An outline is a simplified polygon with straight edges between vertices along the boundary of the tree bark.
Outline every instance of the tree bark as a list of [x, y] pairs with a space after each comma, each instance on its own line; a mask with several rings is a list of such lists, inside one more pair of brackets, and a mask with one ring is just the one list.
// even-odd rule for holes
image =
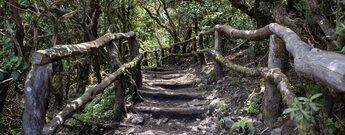
[[[282, 103], [281, 99], [281, 95], [278, 90], [276, 84], [271, 80], [267, 79], [265, 80], [264, 105], [264, 113], [265, 124], [270, 127], [271, 127], [280, 115], [281, 115]], [[269, 45], [268, 67], [270, 69], [274, 68], [278, 68], [282, 69], [282, 72], [285, 72], [287, 68], [288, 60], [288, 54], [284, 46], [283, 41], [282, 41], [274, 35], [271, 35]]]
[[40, 135], [42, 134], [42, 130], [45, 123], [46, 110], [48, 105], [48, 98], [51, 86], [52, 75], [53, 69], [52, 64], [49, 64], [45, 65], [34, 65], [33, 68], [28, 75], [26, 79], [24, 91], [25, 92], [24, 101], [25, 99], [24, 108], [22, 128], [22, 133], [25, 135]]
[[[201, 50], [204, 49], [203, 41], [203, 37], [200, 33], [198, 37], [197, 37], [199, 49]], [[200, 61], [200, 65], [206, 65], [206, 60], [204, 54], [200, 53], [198, 53], [199, 61]]]
[[[131, 58], [134, 59], [138, 54], [139, 56], [139, 46], [135, 38], [135, 36], [134, 36], [130, 38], [129, 39], [128, 41], [129, 45]], [[141, 66], [140, 62], [137, 67], [133, 70], [135, 70], [134, 73], [135, 76], [134, 76], [136, 83], [137, 87], [139, 87], [139, 89], [142, 85], [142, 77], [140, 67], [141, 69], [140, 64]]]
[[[140, 102], [144, 101], [143, 100], [140, 96], [137, 90], [138, 88], [142, 87], [142, 78], [141, 67], [141, 63], [138, 63], [133, 69], [133, 74], [132, 74], [135, 81], [136, 86], [134, 90], [133, 91], [133, 96], [132, 101], [136, 103]], [[139, 53], [139, 45], [136, 40], [135, 35], [127, 40], [129, 45], [131, 58], [133, 59], [137, 56], [142, 54]]]
[[[115, 102], [113, 108], [114, 116], [114, 120], [118, 122], [122, 121], [125, 116], [126, 118], [127, 114], [125, 103], [126, 97], [125, 90], [126, 92], [126, 86], [125, 79], [126, 79], [124, 75], [120, 75], [118, 80], [115, 81], [115, 86], [117, 87], [114, 87], [115, 95]], [[120, 60], [119, 61], [120, 56], [119, 51], [115, 43], [114, 42], [107, 44], [106, 48], [108, 52], [110, 59], [112, 70], [114, 73], [122, 64]]]
[[303, 0], [307, 8], [310, 12], [314, 21], [318, 23], [320, 27], [328, 39], [335, 40], [336, 40], [335, 29], [332, 25], [331, 23], [321, 11], [322, 10], [318, 7], [321, 5], [319, 5], [317, 0]]
[[11, 14], [12, 18], [15, 22], [16, 28], [15, 38], [13, 39], [17, 40], [15, 42], [19, 44], [19, 47], [16, 47], [15, 45], [16, 50], [16, 54], [20, 56], [24, 56], [23, 53], [25, 53], [24, 42], [24, 38], [25, 34], [23, 25], [22, 20], [20, 16], [20, 13], [18, 7], [19, 7], [18, 2], [18, 0], [6, 0], [9, 4], [8, 3], [8, 8]]
[[104, 46], [111, 41], [122, 38], [129, 38], [135, 35], [135, 33], [133, 32], [130, 32], [126, 33], [108, 33], [97, 39], [93, 41], [78, 44], [68, 45], [57, 45], [51, 48], [43, 50], [39, 50], [33, 53], [31, 60], [33, 64], [45, 64], [59, 60], [63, 58], [72, 56], [80, 54], [85, 54], [85, 53], [93, 51], [95, 49], [100, 48]]
[[156, 49], [154, 52], [154, 53], [156, 61], [156, 67], [160, 67], [160, 63], [158, 53]]
[[[222, 74], [223, 70], [221, 65], [222, 64], [216, 61], [214, 63], [214, 67], [215, 79], [218, 80], [222, 78], [223, 74], [223, 72]], [[222, 55], [221, 50], [222, 52], [222, 43], [221, 39], [222, 41], [221, 37], [222, 38], [220, 33], [217, 31], [214, 32], [215, 36], [215, 50], [221, 53]]]

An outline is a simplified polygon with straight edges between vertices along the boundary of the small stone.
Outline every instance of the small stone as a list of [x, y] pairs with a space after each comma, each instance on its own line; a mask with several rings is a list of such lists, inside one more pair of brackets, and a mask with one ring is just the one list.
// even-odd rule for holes
[[206, 125], [208, 124], [210, 120], [209, 119], [211, 118], [208, 117], [206, 118], [200, 122], [201, 123], [199, 124]]
[[217, 93], [213, 93], [215, 92], [211, 93], [208, 97], [207, 95], [206, 99], [211, 100], [216, 98], [217, 97]]
[[118, 130], [115, 130], [114, 134], [116, 135], [120, 135], [124, 134], [124, 133]]
[[142, 124], [144, 122], [144, 118], [140, 116], [138, 116], [136, 117], [131, 120], [132, 125], [133, 124]]
[[218, 84], [222, 84], [223, 81], [222, 80], [218, 80], [217, 83]]
[[189, 106], [194, 106], [192, 107], [197, 106], [203, 105], [202, 104], [202, 102], [200, 100], [196, 99], [193, 100], [189, 102], [188, 103]]
[[198, 132], [198, 130], [199, 132], [198, 127], [192, 127], [191, 131], [192, 130], [194, 132]]
[[260, 113], [257, 115], [257, 119], [261, 121], [263, 119], [263, 115], [264, 114]]
[[198, 129], [203, 130], [207, 129], [206, 128], [205, 126], [200, 125], [199, 124]]
[[213, 133], [217, 133], [219, 131], [218, 126], [212, 126], [210, 132]]
[[206, 134], [208, 132], [204, 130], [203, 129], [202, 134]]
[[164, 124], [168, 122], [169, 119], [167, 118], [161, 118], [163, 119], [159, 119], [156, 123], [158, 125]]
[[132, 128], [131, 128], [125, 132], [127, 133], [125, 134], [131, 134], [135, 132], [136, 130], [136, 128], [134, 127]]
[[270, 135], [281, 135], [282, 129], [280, 128], [277, 128], [273, 129], [270, 133]]
[[226, 117], [224, 119], [224, 124], [226, 128], [231, 128], [234, 123], [234, 122], [230, 116]]
[[216, 108], [220, 100], [219, 98], [212, 100], [210, 104], [210, 107], [214, 109]]

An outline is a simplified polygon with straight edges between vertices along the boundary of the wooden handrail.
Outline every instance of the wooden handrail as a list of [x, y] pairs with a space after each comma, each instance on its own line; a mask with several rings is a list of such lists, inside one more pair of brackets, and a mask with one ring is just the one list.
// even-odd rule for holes
[[[131, 31], [127, 33], [109, 33], [93, 41], [84, 43], [69, 45], [59, 45], [43, 50], [36, 51], [32, 56], [33, 67], [26, 79], [24, 91], [25, 93], [25, 104], [23, 118], [23, 129], [22, 127], [23, 134], [53, 134], [63, 123], [67, 119], [77, 110], [81, 108], [95, 96], [112, 83], [128, 69], [131, 68], [133, 73], [137, 88], [142, 86], [142, 79], [140, 66], [140, 62], [143, 58], [143, 54], [139, 53], [139, 46], [135, 38], [136, 33]], [[51, 62], [59, 60], [63, 58], [90, 52], [101, 47], [107, 47], [107, 48], [112, 66], [116, 71], [101, 82], [101, 83], [90, 89], [79, 98], [73, 101], [54, 118], [53, 118], [51, 122], [44, 126], [44, 124], [48, 100], [48, 96], [50, 92], [51, 82], [53, 74], [53, 67]], [[127, 39], [130, 50], [130, 55], [133, 60], [127, 64], [121, 65], [119, 58], [119, 53], [116, 46], [112, 41], [123, 38]], [[136, 90], [134, 92], [133, 98], [140, 102], [140, 96], [137, 98], [134, 96], [138, 94]], [[122, 88], [121, 92], [125, 93], [126, 88]], [[119, 92], [117, 91], [115, 96], [119, 98]], [[125, 107], [124, 102], [118, 104], [121, 104]], [[125, 95], [120, 97], [125, 98]]]
[[108, 33], [97, 39], [93, 41], [83, 43], [68, 45], [57, 45], [51, 48], [50, 48], [43, 50], [39, 50], [33, 53], [31, 59], [32, 64], [41, 64], [39, 65], [45, 64], [59, 60], [63, 58], [87, 53], [99, 48], [104, 47], [108, 43], [111, 41], [123, 38], [127, 39], [135, 36], [136, 34], [135, 32], [131, 31], [132, 32], [124, 33]]
[[55, 133], [57, 130], [65, 121], [66, 120], [72, 116], [74, 112], [86, 105], [86, 103], [90, 102], [96, 95], [102, 92], [107, 87], [116, 80], [122, 75], [126, 72], [126, 70], [137, 67], [137, 66], [143, 58], [143, 54], [139, 54], [139, 55], [135, 57], [132, 61], [127, 63], [120, 66], [118, 70], [102, 80], [102, 82], [86, 91], [82, 96], [72, 101], [61, 111], [47, 124], [44, 126], [43, 130], [43, 134], [45, 134], [49, 135]]

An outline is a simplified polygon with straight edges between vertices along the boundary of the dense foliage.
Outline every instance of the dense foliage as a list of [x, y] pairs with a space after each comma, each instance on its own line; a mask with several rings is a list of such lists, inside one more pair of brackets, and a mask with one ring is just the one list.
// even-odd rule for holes
[[[30, 68], [30, 56], [36, 50], [48, 48], [53, 46], [85, 42], [93, 40], [109, 32], [115, 33], [133, 31], [138, 33], [138, 41], [142, 50], [156, 50], [198, 35], [200, 31], [208, 29], [217, 24], [226, 24], [239, 29], [252, 29], [262, 27], [272, 22], [277, 22], [291, 28], [307, 42], [318, 48], [330, 50], [340, 53], [345, 53], [345, 15], [344, 10], [345, 0], [316, 0], [316, 6], [311, 4], [306, 0], [195, 0], [191, 1], [185, 0], [56, 0], [0, 0], [0, 80], [2, 97], [9, 97], [0, 104], [5, 105], [0, 111], [0, 127], [9, 127], [0, 129], [0, 132], [14, 133], [20, 131], [19, 117], [22, 113], [22, 106], [14, 106], [10, 104], [15, 100], [22, 99], [24, 80]], [[98, 51], [94, 51], [88, 58], [74, 57], [55, 63], [54, 92], [50, 95], [54, 101], [50, 105], [60, 107], [78, 95], [84, 92], [88, 86], [96, 84], [98, 80], [110, 73], [111, 69], [105, 49]], [[293, 119], [301, 120], [305, 127], [316, 124], [315, 115], [319, 110], [320, 106], [313, 101], [321, 95], [314, 93], [308, 95], [302, 94], [293, 106], [285, 111]], [[108, 91], [85, 108], [84, 112], [77, 114], [76, 118], [86, 120], [93, 120], [106, 112], [107, 116], [111, 114], [106, 106], [110, 105], [114, 97], [108, 95], [112, 93]], [[255, 54], [267, 54], [267, 41], [245, 43], [244, 47], [253, 46], [250, 51]], [[232, 129], [237, 130], [242, 133], [254, 134], [251, 130], [252, 126], [245, 118], [241, 118]], [[259, 112], [258, 106], [261, 96], [257, 99], [247, 101], [245, 110], [253, 115]], [[225, 46], [224, 54], [233, 53], [228, 49], [244, 42], [243, 40], [233, 40], [223, 37]], [[317, 14], [328, 21], [334, 33], [329, 35], [319, 22]], [[328, 119], [326, 126], [333, 126], [329, 133], [342, 130], [342, 126], [333, 119]], [[122, 54], [126, 54], [126, 42], [119, 41], [115, 43], [123, 50]], [[213, 45], [213, 38], [206, 38], [205, 45], [209, 47]], [[124, 55], [121, 61], [125, 62], [127, 60]], [[149, 66], [153, 66], [154, 60], [151, 60]], [[4, 87], [8, 85], [16, 85], [16, 86]], [[150, 54], [149, 58], [155, 57]]]

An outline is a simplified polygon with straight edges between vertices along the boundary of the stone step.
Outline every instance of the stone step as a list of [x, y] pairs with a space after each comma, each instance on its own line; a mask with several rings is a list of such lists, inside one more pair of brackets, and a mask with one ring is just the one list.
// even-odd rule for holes
[[188, 88], [193, 87], [195, 83], [194, 81], [186, 82], [160, 82], [156, 81], [158, 82], [150, 81], [152, 82], [147, 82], [148, 85], [160, 87], [168, 89], [177, 89]]
[[143, 67], [142, 70], [147, 71], [173, 71], [177, 69], [172, 68], [168, 68], [156, 67]]
[[158, 74], [162, 75], [173, 74], [177, 74], [181, 72], [177, 71], [142, 71], [146, 74]]
[[202, 99], [204, 93], [202, 92], [196, 92], [180, 91], [168, 90], [162, 91], [152, 90], [143, 90], [139, 89], [138, 91], [140, 94], [141, 95], [145, 97], [156, 98], [164, 98], [164, 99], [168, 98], [185, 99]]
[[143, 106], [135, 106], [131, 108], [134, 112], [136, 112], [149, 113], [159, 115], [179, 116], [184, 115], [198, 115], [206, 113], [212, 107], [208, 106], [204, 106], [190, 107], [183, 108], [185, 107], [161, 107]]
[[182, 74], [144, 74], [144, 77], [147, 79], [164, 79], [168, 80], [169, 79], [175, 79], [185, 76]]
[[192, 92], [203, 91], [209, 89], [210, 86], [204, 85], [206, 86], [194, 87], [183, 88], [177, 89], [172, 89], [160, 87], [154, 86], [152, 86], [145, 85], [139, 89], [143, 90], [158, 91], [179, 91]]

